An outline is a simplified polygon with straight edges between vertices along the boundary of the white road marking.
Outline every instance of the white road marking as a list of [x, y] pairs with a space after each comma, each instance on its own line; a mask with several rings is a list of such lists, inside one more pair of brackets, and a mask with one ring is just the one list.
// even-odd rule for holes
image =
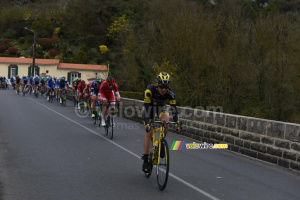
[[[142, 157], [134, 153], [122, 146], [107, 138], [90, 129], [71, 119], [54, 110], [43, 104], [37, 101], [30, 98], [30, 100], [31, 100], [39, 104], [64, 118], [76, 124], [94, 134], [102, 138], [116, 146], [134, 156], [139, 159]], [[218, 198], [208, 193], [193, 185], [175, 175], [171, 173], [169, 173], [169, 176], [173, 178], [187, 186], [192, 189], [213, 200], [219, 200]]]

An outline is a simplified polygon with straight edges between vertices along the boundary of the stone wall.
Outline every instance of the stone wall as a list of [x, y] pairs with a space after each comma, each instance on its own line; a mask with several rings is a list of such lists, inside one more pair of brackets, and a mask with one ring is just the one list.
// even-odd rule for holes
[[[295, 124], [282, 122], [255, 118], [208, 111], [181, 107], [178, 107], [178, 111], [180, 115], [180, 119], [183, 123], [183, 135], [202, 142], [217, 144], [228, 144], [228, 150], [243, 154], [250, 157], [272, 163], [287, 168], [298, 171], [300, 171], [300, 124]], [[143, 101], [124, 98], [123, 97], [120, 105], [119, 116], [137, 120], [142, 122], [142, 115]], [[175, 131], [174, 127], [170, 129]]]

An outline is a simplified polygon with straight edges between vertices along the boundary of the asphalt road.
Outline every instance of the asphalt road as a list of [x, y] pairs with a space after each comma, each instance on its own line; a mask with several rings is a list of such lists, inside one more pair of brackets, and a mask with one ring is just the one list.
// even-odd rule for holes
[[[147, 180], [141, 169], [142, 165], [141, 155], [143, 147], [144, 129], [143, 125], [124, 118], [116, 118], [116, 129], [113, 141], [105, 136], [103, 129], [95, 126], [90, 118], [77, 115], [71, 102], [67, 102], [67, 107], [63, 107], [56, 103], [48, 103], [44, 97], [38, 99], [28, 95], [24, 97], [16, 94], [14, 90], [0, 90], [0, 165], [1, 199], [8, 200], [70, 200], [129, 199], [229, 199], [243, 199], [300, 200], [300, 176], [295, 173], [273, 165], [258, 161], [224, 150], [190, 150], [170, 151], [170, 177], [166, 189], [162, 192], [158, 188], [154, 174]], [[170, 147], [174, 141], [198, 142], [185, 137], [170, 133], [167, 138]]]

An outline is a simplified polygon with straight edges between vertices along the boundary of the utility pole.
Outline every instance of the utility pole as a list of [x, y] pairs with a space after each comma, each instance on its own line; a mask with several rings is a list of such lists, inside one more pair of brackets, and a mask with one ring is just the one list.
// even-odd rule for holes
[[23, 28], [34, 34], [34, 39], [33, 48], [33, 52], [32, 59], [33, 57], [32, 68], [32, 73], [31, 71], [32, 76], [34, 76], [35, 68], [35, 59], [36, 45], [36, 40], [37, 34], [36, 30], [32, 31], [34, 30], [29, 29], [26, 27]]

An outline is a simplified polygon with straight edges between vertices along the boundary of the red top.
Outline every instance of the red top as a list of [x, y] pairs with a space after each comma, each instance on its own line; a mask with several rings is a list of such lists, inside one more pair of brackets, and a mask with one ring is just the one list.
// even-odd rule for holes
[[77, 88], [78, 90], [83, 91], [83, 90], [86, 86], [86, 83], [82, 84], [84, 83], [80, 82]]
[[119, 92], [118, 87], [116, 83], [113, 84], [113, 87], [109, 88], [108, 85], [108, 84], [105, 80], [100, 86], [98, 94], [108, 94], [112, 92], [114, 90], [115, 92]]

